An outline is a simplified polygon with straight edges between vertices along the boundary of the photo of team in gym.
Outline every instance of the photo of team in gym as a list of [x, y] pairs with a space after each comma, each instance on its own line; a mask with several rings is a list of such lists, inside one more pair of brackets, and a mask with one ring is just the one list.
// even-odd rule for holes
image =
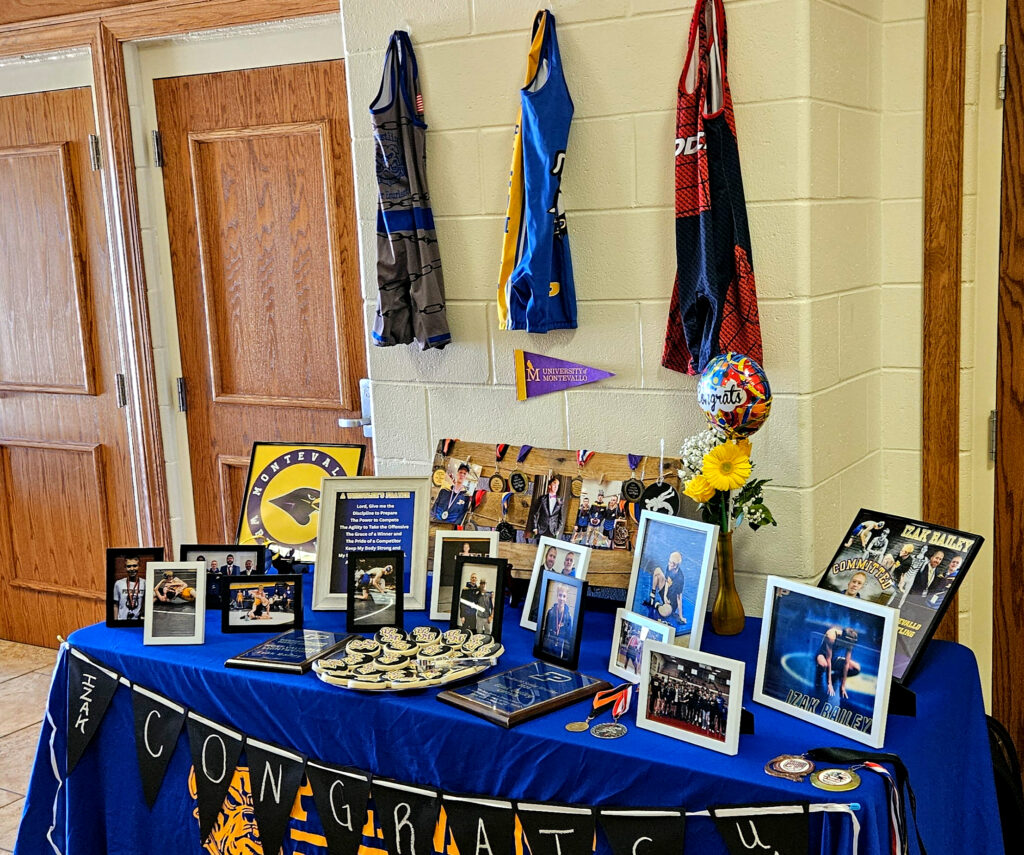
[[647, 719], [724, 743], [728, 714], [728, 701], [731, 676], [728, 670], [689, 662], [684, 659], [659, 653], [651, 653], [651, 671], [646, 709]]

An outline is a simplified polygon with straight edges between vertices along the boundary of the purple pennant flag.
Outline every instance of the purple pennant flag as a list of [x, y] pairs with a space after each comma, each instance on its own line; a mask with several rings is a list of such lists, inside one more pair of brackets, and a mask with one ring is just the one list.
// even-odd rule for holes
[[614, 373], [572, 362], [516, 349], [515, 355], [517, 399], [523, 401], [528, 398], [592, 383], [613, 376]]

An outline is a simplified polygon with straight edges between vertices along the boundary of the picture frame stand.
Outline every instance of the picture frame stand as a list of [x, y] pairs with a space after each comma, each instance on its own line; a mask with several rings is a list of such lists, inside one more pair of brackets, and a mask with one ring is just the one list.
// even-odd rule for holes
[[753, 735], [755, 732], [755, 717], [752, 711], [745, 707], [741, 709], [740, 735]]
[[916, 693], [904, 685], [893, 679], [891, 683], [888, 705], [888, 713], [891, 714], [912, 717], [916, 717], [917, 712], [916, 701]]

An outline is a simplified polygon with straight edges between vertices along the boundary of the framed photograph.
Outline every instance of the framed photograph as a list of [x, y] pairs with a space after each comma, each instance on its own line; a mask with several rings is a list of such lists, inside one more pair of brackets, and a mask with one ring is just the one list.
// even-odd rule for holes
[[585, 579], [591, 553], [590, 549], [583, 545], [574, 544], [548, 537], [541, 537], [539, 544], [519, 626], [536, 632], [541, 591], [539, 581], [544, 571], [548, 571], [577, 579]]
[[445, 479], [434, 500], [431, 510], [430, 519], [436, 523], [455, 525], [462, 524], [471, 505], [471, 501], [477, 489], [482, 470], [482, 466], [462, 460], [453, 458], [448, 460], [445, 469]]
[[545, 570], [542, 575], [539, 620], [535, 636], [533, 654], [536, 658], [574, 670], [578, 663], [582, 632], [583, 603], [587, 587], [587, 581]]
[[982, 536], [868, 509], [861, 509], [856, 515], [829, 566], [818, 583], [819, 588], [899, 609], [900, 615], [893, 672], [893, 679], [904, 684], [909, 679], [984, 541]]
[[582, 544], [594, 549], [611, 549], [615, 547], [616, 530], [627, 535], [625, 502], [620, 501], [622, 480], [604, 481], [583, 478], [579, 500], [572, 520], [572, 542]]
[[148, 563], [146, 575], [147, 596], [145, 602], [144, 645], [203, 644], [205, 635], [206, 567], [200, 562], [154, 562]]
[[451, 608], [450, 628], [461, 628], [471, 632], [489, 634], [497, 641], [501, 640], [502, 621], [504, 600], [503, 595], [508, 563], [506, 559], [481, 557], [475, 558], [460, 555], [456, 559], [454, 595], [456, 599]]
[[471, 532], [435, 530], [433, 573], [431, 595], [430, 620], [448, 621], [451, 616], [452, 596], [455, 583], [455, 561], [458, 556], [472, 558], [497, 556], [499, 535], [496, 531], [486, 532]]
[[144, 547], [140, 548], [110, 548], [106, 552], [106, 627], [143, 627], [147, 586], [146, 569], [150, 563], [163, 561], [164, 551], [162, 547]]
[[401, 583], [404, 573], [404, 554], [401, 550], [381, 551], [353, 551], [349, 551], [347, 564], [350, 575], [347, 591], [347, 604], [346, 627], [348, 632], [361, 632], [374, 631], [385, 626], [402, 625], [404, 612], [404, 594]]
[[623, 679], [635, 683], [639, 683], [643, 658], [643, 652], [648, 640], [672, 645], [675, 633], [672, 627], [621, 608], [616, 612], [608, 671]]
[[891, 608], [773, 576], [768, 578], [753, 700], [879, 749], [884, 743], [888, 698], [896, 644], [898, 612]]
[[539, 539], [543, 537], [558, 539], [564, 537], [568, 505], [571, 497], [570, 490], [571, 477], [554, 474], [549, 477], [541, 475], [534, 476], [532, 499], [526, 523], [525, 536], [530, 543], [539, 543]]
[[219, 580], [222, 576], [247, 575], [261, 575], [266, 572], [265, 563], [266, 547], [261, 545], [239, 546], [232, 544], [182, 544], [179, 548], [179, 560], [186, 562], [202, 561], [207, 569], [207, 608], [220, 609], [221, 603]]
[[302, 575], [278, 574], [248, 576], [221, 576], [217, 578], [221, 617], [221, 628], [223, 633], [264, 632], [279, 632], [284, 630], [301, 628], [303, 620]]
[[640, 517], [633, 563], [626, 602], [629, 610], [671, 626], [675, 631], [675, 644], [699, 650], [706, 615], [709, 590], [718, 536], [718, 526], [644, 510]]
[[268, 442], [255, 442], [252, 449], [236, 536], [238, 545], [264, 545], [269, 547], [294, 550], [296, 560], [311, 561], [315, 557], [319, 527], [321, 482], [325, 478], [360, 476], [366, 447], [356, 444], [315, 444]]
[[637, 721], [639, 727], [730, 755], [737, 755], [742, 711], [744, 662], [652, 640], [644, 646]]
[[375, 552], [396, 550], [404, 555], [401, 585], [406, 610], [426, 609], [426, 564], [430, 481], [425, 478], [363, 478], [324, 478], [320, 500], [320, 526], [314, 582], [313, 609], [318, 610], [341, 610], [347, 608], [347, 594], [352, 576], [348, 564], [349, 551]]

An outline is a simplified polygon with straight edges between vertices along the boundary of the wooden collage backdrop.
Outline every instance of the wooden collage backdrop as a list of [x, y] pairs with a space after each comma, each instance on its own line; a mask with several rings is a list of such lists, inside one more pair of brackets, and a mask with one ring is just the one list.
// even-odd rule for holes
[[[577, 465], [577, 451], [533, 447], [522, 464], [516, 462], [521, 446], [510, 445], [502, 462], [496, 465], [495, 445], [455, 440], [446, 456], [442, 450], [446, 440], [441, 440], [435, 453], [434, 468], [444, 467], [450, 458], [481, 466], [480, 485], [486, 485], [488, 478], [498, 470], [507, 480], [512, 470], [522, 472], [532, 487], [534, 476], [559, 475], [564, 481], [580, 475], [587, 480], [624, 481], [631, 477], [627, 454], [595, 453], [582, 469]], [[637, 525], [627, 516], [631, 549], [592, 549], [586, 579], [591, 586], [627, 588], [632, 567]], [[537, 550], [537, 544], [499, 542], [498, 556], [507, 559], [516, 575], [532, 572]], [[488, 491], [478, 507], [465, 518], [481, 529], [493, 529], [502, 519], [501, 503], [504, 493]], [[524, 531], [534, 493], [513, 494], [506, 518], [518, 531]], [[634, 476], [648, 486], [658, 480], [659, 456], [642, 457]], [[689, 501], [682, 495], [677, 472], [680, 466], [680, 458], [665, 456], [664, 461], [664, 479], [679, 491], [681, 502]], [[574, 528], [580, 499], [568, 493], [564, 535], [568, 542]], [[439, 530], [454, 530], [456, 526], [430, 521], [428, 567], [433, 567], [434, 533]], [[432, 484], [430, 502], [432, 507], [440, 488]]]

